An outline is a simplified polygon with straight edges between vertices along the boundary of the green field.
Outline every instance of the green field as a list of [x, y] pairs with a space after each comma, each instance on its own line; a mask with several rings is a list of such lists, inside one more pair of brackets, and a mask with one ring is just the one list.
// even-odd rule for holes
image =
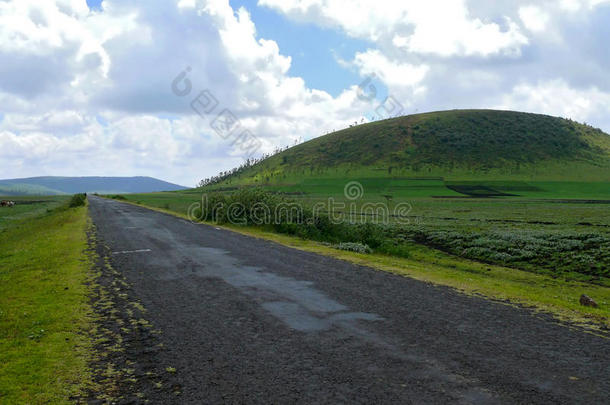
[[10, 200], [16, 202], [15, 206], [10, 208], [4, 207], [0, 207], [0, 231], [19, 223], [29, 218], [33, 218], [38, 216], [57, 207], [68, 200], [70, 196], [21, 196], [1, 197], [0, 195], [0, 200]]
[[89, 277], [89, 264], [85, 257], [87, 217], [87, 207], [67, 208], [68, 197], [12, 197], [18, 204], [12, 208], [0, 208], [0, 364], [0, 403], [56, 404], [73, 402], [71, 398], [81, 393], [91, 378], [88, 362], [90, 358], [91, 344], [90, 339], [84, 332], [90, 329], [91, 314], [86, 283]]
[[[320, 179], [308, 178], [295, 185], [272, 185], [257, 187], [301, 203], [308, 208], [320, 203], [326, 211], [347, 219], [382, 223], [389, 238], [403, 245], [415, 246], [422, 245], [433, 247], [458, 256], [556, 276], [561, 275], [607, 285], [610, 274], [610, 186], [606, 183], [548, 182], [488, 182], [487, 185], [512, 196], [483, 198], [467, 196], [449, 189], [442, 180], [383, 179], [355, 178], [362, 186], [363, 196], [350, 201], [343, 193], [347, 180], [326, 178]], [[205, 190], [173, 193], [161, 193], [126, 196], [129, 200], [186, 214], [189, 205], [201, 200], [202, 193], [212, 193], [219, 190], [227, 195], [235, 191], [231, 188], [211, 187]], [[352, 204], [356, 213], [363, 212], [363, 204], [381, 203], [388, 206], [388, 214], [392, 214], [397, 206], [407, 203], [410, 208], [407, 214], [408, 225], [397, 225], [393, 216], [370, 218], [348, 218]]]

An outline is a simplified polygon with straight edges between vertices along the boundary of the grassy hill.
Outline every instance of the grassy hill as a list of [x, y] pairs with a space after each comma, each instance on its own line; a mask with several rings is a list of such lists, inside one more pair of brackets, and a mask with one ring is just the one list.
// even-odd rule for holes
[[0, 180], [0, 195], [12, 196], [25, 195], [51, 195], [72, 194], [89, 192], [110, 193], [142, 193], [160, 191], [175, 191], [184, 189], [184, 187], [153, 178], [149, 177], [35, 177], [31, 178]]
[[[216, 186], [254, 185], [295, 185], [312, 182], [312, 179], [361, 179], [372, 178], [438, 181], [449, 195], [466, 191], [481, 195], [490, 194], [504, 195], [525, 192], [531, 194], [541, 190], [533, 182], [584, 182], [601, 183], [610, 181], [610, 136], [598, 129], [569, 120], [538, 114], [489, 110], [454, 110], [405, 116], [356, 126], [322, 136], [286, 150], [225, 179]], [[489, 186], [488, 182], [496, 182], [502, 191]]]

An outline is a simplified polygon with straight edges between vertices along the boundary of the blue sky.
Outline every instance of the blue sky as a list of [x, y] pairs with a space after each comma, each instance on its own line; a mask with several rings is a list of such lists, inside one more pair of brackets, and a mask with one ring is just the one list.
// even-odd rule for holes
[[294, 76], [302, 77], [310, 87], [324, 89], [332, 95], [337, 96], [348, 86], [362, 82], [359, 76], [353, 69], [344, 68], [337, 63], [337, 57], [348, 61], [357, 51], [365, 51], [371, 44], [367, 41], [350, 38], [337, 30], [328, 28], [323, 28], [307, 22], [294, 22], [283, 16], [267, 8], [256, 6], [257, 1], [231, 0], [230, 4], [235, 9], [242, 7], [246, 8], [250, 13], [253, 21], [256, 25], [258, 38], [271, 39], [277, 42], [282, 53], [292, 58], [292, 64], [289, 73]]
[[89, 8], [94, 9], [100, 9], [101, 7], [102, 0], [86, 0], [86, 2]]
[[[0, 159], [5, 178], [41, 175], [148, 175], [187, 185], [240, 164], [252, 150], [240, 147], [236, 137], [247, 133], [257, 155], [361, 122], [416, 112], [463, 108], [493, 108], [535, 112], [575, 119], [610, 131], [610, 53], [607, 42], [610, 24], [610, 0], [517, 0], [492, 2], [482, 0], [381, 1], [377, 0], [126, 0], [7, 0], [0, 2]], [[217, 119], [221, 112], [229, 112], [235, 121], [229, 132], [218, 131]], [[174, 82], [190, 89], [184, 94], [175, 93]], [[186, 66], [192, 67], [188, 74], [179, 76]], [[200, 110], [192, 107], [197, 100]], [[371, 97], [370, 84], [376, 93]]]

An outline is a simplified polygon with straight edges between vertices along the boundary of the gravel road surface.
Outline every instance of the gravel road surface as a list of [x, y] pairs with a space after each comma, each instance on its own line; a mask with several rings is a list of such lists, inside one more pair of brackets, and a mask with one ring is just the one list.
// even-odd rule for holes
[[[610, 340], [562, 325], [548, 316], [480, 298], [465, 296], [449, 288], [441, 287], [208, 226], [194, 224], [172, 216], [124, 203], [90, 196], [90, 210], [100, 244], [108, 245], [110, 263], [130, 285], [130, 294], [145, 306], [147, 319], [161, 332], [156, 338], [163, 349], [153, 353], [153, 360], [161, 368], [171, 366], [176, 393], [143, 389], [150, 403], [529, 403], [607, 403], [610, 393]], [[137, 364], [137, 352], [128, 349]]]

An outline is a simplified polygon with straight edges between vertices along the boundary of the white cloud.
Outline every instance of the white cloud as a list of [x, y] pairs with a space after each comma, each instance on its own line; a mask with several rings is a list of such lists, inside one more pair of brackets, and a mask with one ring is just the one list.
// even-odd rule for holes
[[427, 88], [422, 84], [430, 69], [430, 66], [424, 64], [418, 65], [391, 60], [378, 50], [368, 50], [365, 52], [360, 52], [356, 54], [351, 64], [357, 68], [360, 75], [364, 77], [364, 81], [360, 84], [362, 93], [366, 97], [371, 97], [376, 98], [381, 101], [381, 97], [378, 97], [380, 92], [375, 83], [379, 79], [387, 88], [391, 96], [398, 100], [402, 108], [412, 106], [417, 98], [421, 99], [425, 95]]
[[525, 27], [531, 31], [536, 32], [540, 32], [546, 29], [550, 19], [549, 15], [539, 7], [532, 5], [527, 6], [519, 7], [519, 16]]
[[259, 0], [259, 5], [270, 7], [294, 19], [342, 28], [349, 36], [366, 39], [378, 43], [390, 43], [409, 52], [439, 55], [445, 57], [457, 55], [466, 56], [474, 55], [485, 56], [500, 54], [518, 55], [522, 46], [528, 43], [527, 39], [520, 31], [519, 27], [508, 17], [504, 17], [503, 27], [497, 23], [472, 17], [464, 0], [392, 1], [382, 2], [375, 0]]
[[599, 5], [610, 3], [610, 0], [560, 0], [559, 3], [561, 9], [565, 11], [572, 12], [578, 11], [582, 9], [591, 9]]
[[0, 129], [11, 131], [16, 133], [27, 132], [38, 132], [51, 131], [59, 135], [66, 134], [73, 134], [79, 131], [84, 127], [93, 123], [93, 117], [83, 115], [82, 113], [72, 110], [60, 110], [46, 113], [42, 115], [24, 114], [8, 114], [0, 124]]
[[[84, 1], [51, 1], [22, 0], [0, 2], [0, 56], [3, 62], [0, 71], [4, 77], [14, 80], [17, 73], [22, 72], [22, 76], [11, 90], [17, 93], [24, 93], [34, 96], [51, 86], [59, 85], [76, 87], [87, 81], [89, 86], [97, 83], [108, 74], [111, 62], [110, 56], [104, 46], [107, 41], [130, 30], [134, 25], [135, 14], [113, 15], [110, 11], [103, 13], [91, 13]], [[7, 87], [7, 83], [0, 81], [0, 87]]]
[[574, 119], [582, 122], [606, 116], [610, 113], [610, 93], [605, 93], [594, 87], [579, 89], [571, 87], [563, 80], [556, 79], [534, 84], [523, 83], [514, 87], [510, 93], [504, 96], [498, 108], [542, 113]]
[[359, 68], [361, 75], [368, 75], [375, 74], [380, 76], [380, 79], [390, 86], [411, 87], [418, 85], [424, 78], [429, 69], [427, 65], [420, 65], [418, 66], [406, 63], [394, 62], [390, 60], [378, 50], [368, 50], [362, 53], [357, 53], [354, 59], [354, 64]]

